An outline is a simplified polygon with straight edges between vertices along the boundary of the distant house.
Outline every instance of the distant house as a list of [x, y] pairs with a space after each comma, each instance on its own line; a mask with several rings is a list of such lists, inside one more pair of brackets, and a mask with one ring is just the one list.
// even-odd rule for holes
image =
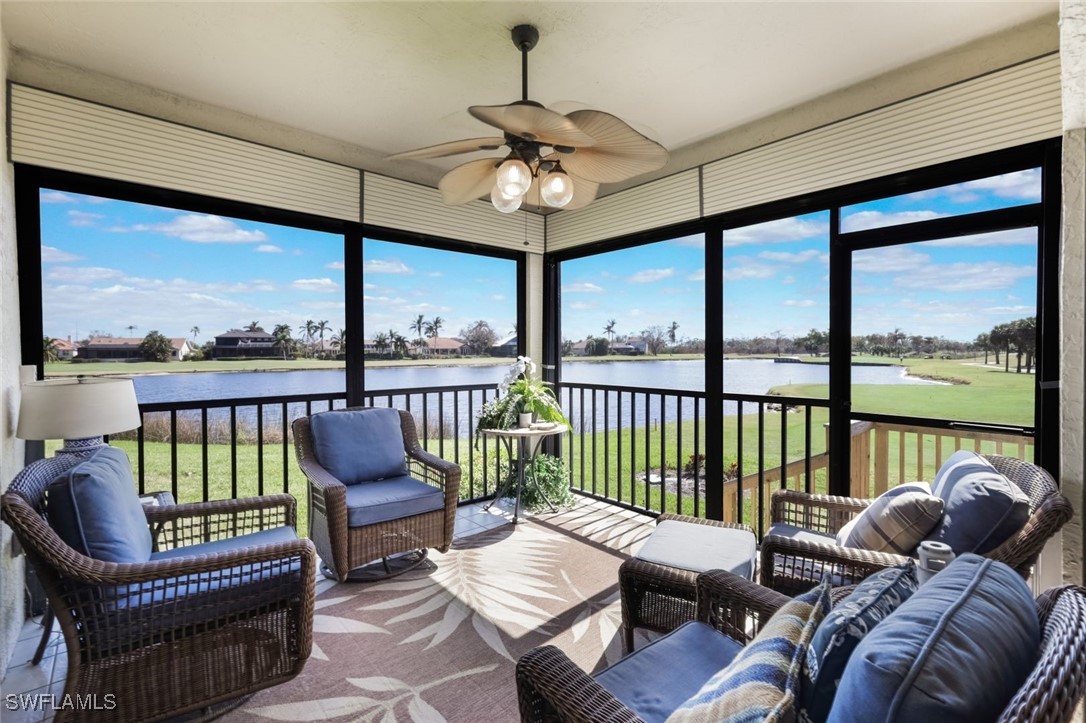
[[57, 339], [54, 343], [54, 347], [57, 359], [62, 361], [71, 359], [77, 356], [78, 352], [78, 348], [76, 344], [72, 342], [70, 336], [65, 340]]
[[648, 344], [647, 340], [640, 336], [635, 336], [628, 338], [626, 343], [633, 349], [634, 353], [643, 354], [648, 353]]
[[467, 346], [464, 342], [456, 338], [438, 337], [434, 337], [426, 339], [429, 354], [437, 356], [452, 356], [464, 354]]
[[[77, 354], [79, 358], [86, 360], [117, 361], [142, 361], [143, 357], [139, 351], [139, 347], [144, 338], [100, 337], [92, 337], [78, 347]], [[186, 338], [170, 338], [172, 351], [170, 361], [181, 361], [193, 351]]]
[[491, 354], [497, 356], [516, 357], [518, 353], [518, 336], [515, 334], [499, 342], [491, 347]]
[[633, 355], [638, 353], [638, 349], [630, 343], [626, 341], [615, 341], [610, 346], [610, 353], [618, 355]]
[[244, 357], [277, 357], [282, 355], [282, 350], [276, 347], [276, 341], [274, 336], [264, 331], [245, 331], [237, 329], [232, 329], [216, 337], [213, 352], [213, 358], [218, 359]]
[[573, 344], [572, 347], [572, 356], [587, 356], [587, 351], [588, 339], [584, 339]]

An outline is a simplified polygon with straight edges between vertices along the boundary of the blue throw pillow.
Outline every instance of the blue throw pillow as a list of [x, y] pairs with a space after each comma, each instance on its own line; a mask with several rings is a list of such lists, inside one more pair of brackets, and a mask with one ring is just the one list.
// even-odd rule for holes
[[828, 719], [832, 723], [866, 723], [870, 721], [938, 721], [942, 723], [972, 723], [995, 720], [1031, 672], [1037, 660], [1040, 642], [1040, 628], [1032, 593], [1022, 578], [1008, 565], [968, 553], [960, 557], [925, 584], [858, 644], [847, 665]]
[[937, 527], [943, 514], [944, 501], [933, 494], [927, 482], [911, 482], [894, 487], [878, 497], [855, 518], [842, 527], [836, 535], [837, 544], [846, 547], [908, 555]]
[[994, 549], [1024, 527], [1030, 516], [1029, 499], [1024, 492], [1002, 475], [983, 457], [973, 452], [962, 450], [955, 453], [942, 465], [933, 485], [933, 492], [944, 501], [943, 518], [926, 539], [948, 544], [956, 554], [971, 552], [984, 554]]
[[790, 721], [794, 719], [802, 667], [808, 645], [817, 627], [830, 608], [830, 583], [828, 578], [810, 591], [782, 605], [753, 640], [739, 652], [731, 663], [705, 683], [699, 691], [669, 716], [667, 723], [717, 721]]
[[47, 489], [46, 510], [50, 525], [69, 546], [83, 554], [98, 560], [120, 563], [147, 562], [151, 554], [152, 540], [144, 509], [139, 499], [127, 455], [118, 448], [103, 446], [87, 459], [74, 466], [51, 483]]
[[841, 678], [849, 658], [858, 644], [877, 624], [888, 616], [915, 592], [918, 586], [914, 562], [910, 561], [902, 565], [883, 570], [868, 577], [847, 597], [831, 610], [819, 626], [807, 651], [800, 704], [799, 719], [805, 723], [820, 723], [827, 719]]
[[320, 464], [339, 480], [348, 485], [406, 475], [407, 469], [399, 410], [387, 408], [373, 408], [345, 411], [331, 411], [311, 415], [310, 424], [316, 458]]

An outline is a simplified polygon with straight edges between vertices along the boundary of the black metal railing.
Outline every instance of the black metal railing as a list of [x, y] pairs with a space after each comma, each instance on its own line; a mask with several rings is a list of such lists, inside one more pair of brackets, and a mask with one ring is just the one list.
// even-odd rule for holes
[[[705, 517], [705, 486], [722, 485], [725, 519], [764, 528], [769, 493], [777, 486], [824, 492], [826, 456], [824, 425], [828, 401], [819, 399], [737, 394], [724, 394], [724, 438], [715, 443], [705, 440], [705, 392], [565, 383], [558, 385], [558, 395], [572, 427], [567, 435], [552, 444], [567, 465], [571, 490], [650, 515], [670, 511]], [[295, 463], [290, 425], [294, 418], [347, 405], [344, 392], [300, 395], [150, 403], [140, 405], [144, 423], [135, 433], [113, 436], [113, 443], [128, 448], [135, 464], [140, 492], [168, 488], [179, 501], [194, 501], [282, 492], [293, 494], [304, 508], [307, 495], [304, 479]], [[375, 390], [365, 393], [364, 404], [405, 409], [413, 413], [424, 448], [462, 466], [461, 500], [466, 503], [491, 498], [510, 468], [499, 443], [474, 436], [475, 417], [485, 402], [497, 397], [497, 388], [491, 385], [454, 386]], [[720, 454], [724, 480], [705, 479], [705, 459]]]
[[[705, 440], [706, 395], [702, 392], [657, 388], [635, 388], [596, 384], [564, 383], [559, 385], [559, 397], [572, 425], [560, 451], [568, 467], [571, 488], [581, 493], [648, 514], [672, 512], [705, 517], [705, 489], [708, 484], [723, 485], [724, 520], [747, 523], [761, 531], [765, 523], [769, 493], [775, 486], [814, 491], [825, 491], [826, 440], [821, 428], [827, 419], [828, 400], [820, 399], [727, 393], [723, 395], [725, 419], [723, 440]], [[721, 455], [723, 480], [705, 479], [705, 462], [708, 455]]]

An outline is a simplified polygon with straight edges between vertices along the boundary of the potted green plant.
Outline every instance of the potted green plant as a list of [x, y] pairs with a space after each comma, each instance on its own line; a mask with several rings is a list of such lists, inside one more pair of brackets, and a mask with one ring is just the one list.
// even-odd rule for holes
[[485, 404], [478, 415], [476, 428], [477, 434], [485, 429], [509, 429], [528, 426], [533, 419], [556, 423], [567, 423], [556, 396], [548, 383], [535, 378], [536, 365], [529, 357], [518, 357], [499, 386], [499, 397]]

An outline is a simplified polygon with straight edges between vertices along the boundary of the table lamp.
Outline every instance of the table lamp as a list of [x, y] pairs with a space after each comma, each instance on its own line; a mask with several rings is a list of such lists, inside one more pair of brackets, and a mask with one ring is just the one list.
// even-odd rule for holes
[[127, 378], [93, 378], [79, 377], [36, 381], [21, 385], [22, 396], [16, 433], [16, 437], [27, 440], [64, 440], [64, 446], [51, 458], [37, 460], [26, 467], [19, 476], [33, 475], [40, 478], [47, 477], [46, 484], [84, 459], [105, 444], [102, 436], [139, 427], [142, 422], [132, 380]]

